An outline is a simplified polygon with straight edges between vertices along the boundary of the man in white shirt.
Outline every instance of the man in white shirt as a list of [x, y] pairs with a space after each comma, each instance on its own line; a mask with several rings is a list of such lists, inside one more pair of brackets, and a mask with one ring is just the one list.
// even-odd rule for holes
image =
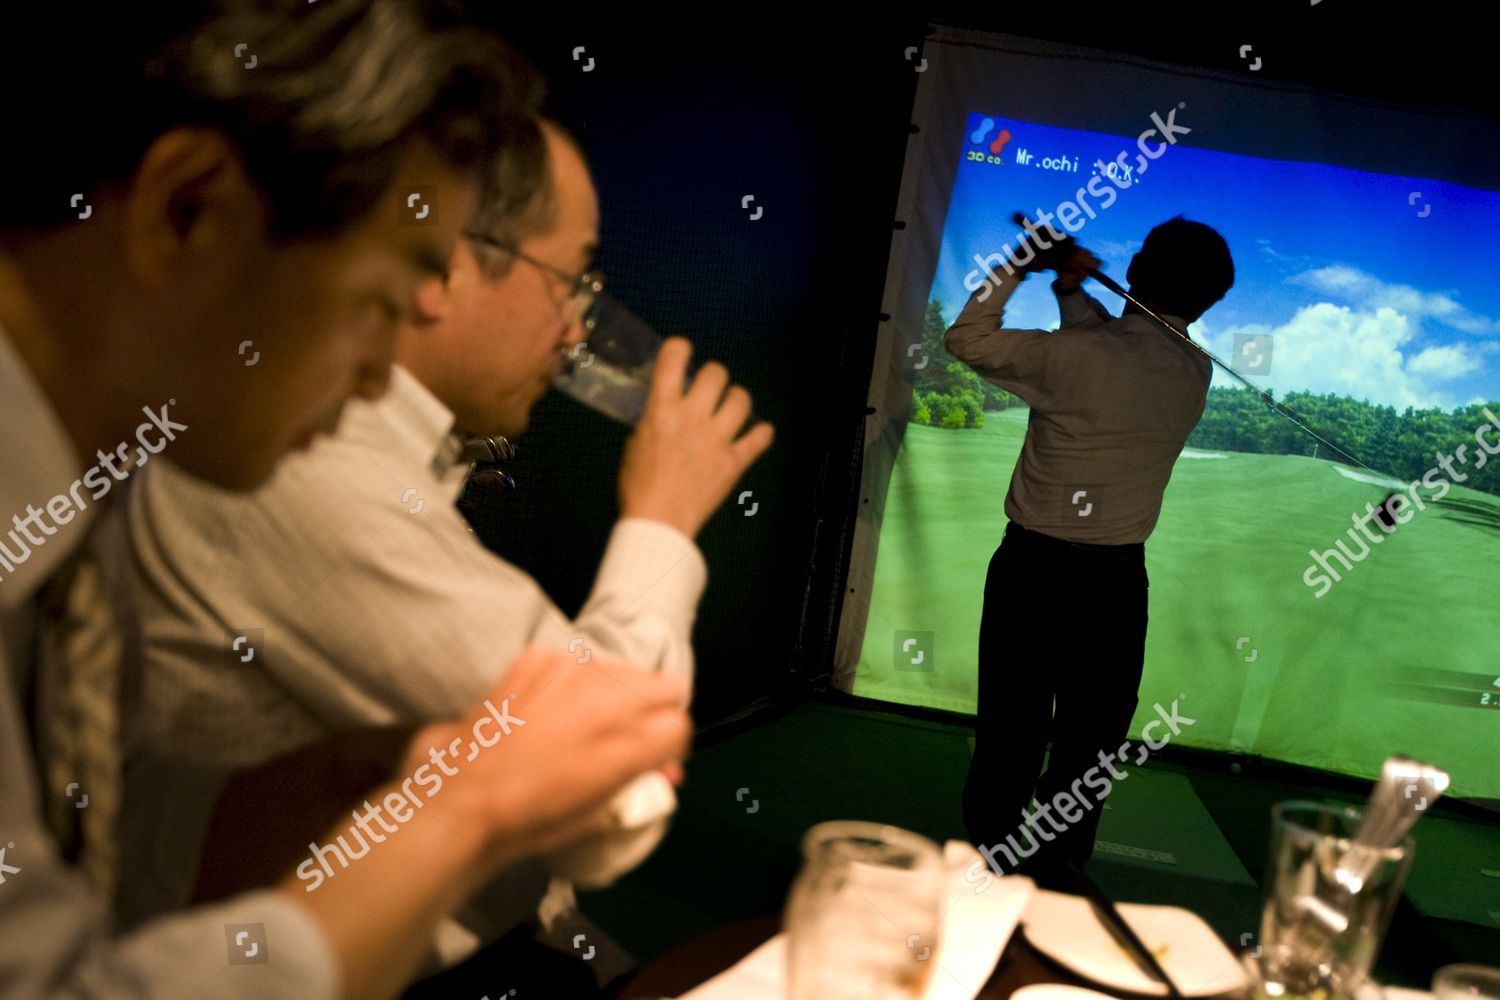
[[[527, 574], [482, 547], [454, 506], [464, 479], [455, 432], [517, 437], [567, 351], [583, 339], [582, 309], [594, 283], [587, 270], [597, 248], [598, 207], [584, 159], [567, 134], [545, 122], [544, 184], [532, 190], [516, 181], [528, 149], [513, 144], [494, 165], [485, 199], [451, 255], [447, 277], [417, 289], [417, 310], [401, 331], [391, 392], [373, 403], [351, 402], [336, 435], [283, 463], [266, 487], [246, 496], [215, 490], [162, 462], [143, 472], [132, 510], [132, 535], [142, 576], [150, 744], [171, 755], [220, 764], [250, 765], [350, 728], [448, 717], [495, 685], [515, 655], [534, 642], [571, 652], [580, 663], [606, 653], [690, 679], [694, 667], [689, 635], [707, 572], [693, 537], [772, 438], [764, 422], [741, 434], [751, 399], [718, 364], [706, 364], [682, 393], [688, 342], [669, 338], [662, 350], [646, 412], [626, 446], [619, 478], [620, 511], [590, 598], [571, 622]], [[466, 921], [487, 938], [531, 917], [539, 900], [513, 872]], [[606, 881], [643, 858], [640, 837], [602, 838], [590, 882]], [[572, 899], [565, 886], [554, 886], [544, 924]], [[254, 644], [231, 648], [239, 632], [253, 629]]]
[[[7, 518], [0, 582], [0, 995], [16, 998], [382, 1000], [410, 980], [436, 923], [501, 866], [570, 841], [620, 786], [679, 759], [688, 735], [683, 684], [624, 665], [580, 667], [550, 652], [530, 650], [488, 697], [527, 722], [414, 800], [400, 831], [313, 893], [294, 879], [208, 907], [181, 910], [120, 936], [110, 918], [109, 881], [136, 861], [112, 836], [120, 753], [139, 723], [118, 513], [132, 465], [150, 465], [163, 450], [195, 474], [232, 489], [257, 486], [285, 452], [328, 428], [349, 396], [376, 397], [386, 386], [396, 323], [420, 275], [444, 265], [460, 222], [475, 205], [474, 167], [505, 139], [506, 107], [526, 107], [505, 51], [466, 31], [442, 30], [415, 5], [395, 0], [324, 0], [315, 7], [222, 0], [216, 3], [77, 8], [42, 4], [10, 12], [0, 43], [0, 90], [9, 95], [7, 126], [23, 138], [0, 163], [0, 515]], [[476, 735], [489, 707], [475, 704], [400, 741], [368, 795], [380, 802], [397, 801], [436, 748]], [[638, 693], [629, 703], [601, 697], [601, 674]], [[438, 211], [415, 221], [411, 194]], [[333, 775], [302, 771], [314, 785]]]
[[[1091, 855], [1104, 797], [1124, 774], [1112, 766], [1133, 715], [1143, 668], [1148, 588], [1143, 543], [1154, 528], [1174, 462], [1202, 413], [1213, 368], [1201, 353], [1132, 305], [1117, 320], [1079, 287], [1095, 257], [1062, 243], [1015, 274], [996, 273], [993, 294], [980, 288], [945, 335], [945, 347], [987, 380], [1016, 394], [1030, 406], [1028, 428], [1005, 501], [1006, 533], [988, 569], [980, 631], [976, 743], [962, 800], [968, 833], [999, 871], [1026, 868], [1046, 881], [1065, 861], [1081, 869]], [[1127, 271], [1131, 294], [1182, 331], [1229, 291], [1234, 268], [1224, 239], [1209, 227], [1177, 217], [1153, 228]], [[1004, 305], [1026, 274], [1045, 266], [1055, 268], [1061, 323], [1056, 332], [999, 328]], [[1040, 773], [1050, 734], [1046, 773]]]

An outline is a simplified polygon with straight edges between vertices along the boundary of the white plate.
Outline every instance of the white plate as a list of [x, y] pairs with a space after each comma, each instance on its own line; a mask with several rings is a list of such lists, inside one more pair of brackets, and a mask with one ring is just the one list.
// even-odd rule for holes
[[[1166, 986], [1146, 975], [1113, 939], [1085, 898], [1040, 889], [1033, 896], [1021, 920], [1027, 938], [1039, 951], [1091, 982], [1133, 993], [1167, 996]], [[1248, 978], [1240, 963], [1209, 926], [1195, 914], [1177, 907], [1122, 903], [1117, 909], [1185, 996], [1207, 997], [1240, 990], [1248, 986]]]
[[1011, 1000], [1115, 1000], [1109, 995], [1079, 987], [1059, 984], [1037, 984], [1024, 987], [1012, 993]]

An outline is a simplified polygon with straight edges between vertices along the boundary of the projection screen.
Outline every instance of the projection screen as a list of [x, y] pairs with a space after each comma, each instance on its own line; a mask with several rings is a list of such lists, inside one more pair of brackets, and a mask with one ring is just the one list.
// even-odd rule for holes
[[[1371, 469], [1341, 463], [1221, 372], [1216, 374], [1204, 416], [1176, 465], [1147, 554], [1151, 624], [1134, 736], [1157, 702], [1180, 700], [1194, 724], [1175, 739], [1185, 744], [1373, 777], [1387, 754], [1401, 751], [1448, 768], [1459, 796], [1500, 799], [1500, 772], [1492, 764], [1500, 730], [1500, 331], [1500, 142], [1493, 123], [1438, 111], [1388, 106], [1256, 78], [1161, 64], [1139, 58], [943, 27], [925, 44], [886, 283], [863, 458], [862, 489], [835, 664], [836, 684], [855, 695], [970, 714], [975, 709], [977, 636], [986, 568], [1005, 528], [1004, 497], [1026, 427], [1026, 406], [945, 355], [941, 333], [981, 281], [987, 257], [1017, 243], [1011, 212], [1054, 213], [1118, 282], [1150, 226], [1180, 214], [1219, 229], [1236, 259], [1236, 286], [1188, 332]], [[1058, 308], [1044, 277], [1031, 277], [1007, 305], [1005, 326], [1056, 329]], [[1384, 532], [1366, 512], [1398, 493], [1405, 521]], [[1092, 281], [1085, 289], [1117, 315], [1123, 303]]]

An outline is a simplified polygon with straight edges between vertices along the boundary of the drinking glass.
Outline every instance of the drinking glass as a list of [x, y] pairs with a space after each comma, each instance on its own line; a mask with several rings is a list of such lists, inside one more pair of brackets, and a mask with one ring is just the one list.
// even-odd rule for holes
[[1472, 964], [1448, 965], [1438, 969], [1433, 978], [1432, 991], [1436, 1000], [1500, 1000], [1500, 969]]
[[913, 1000], [924, 995], [934, 970], [947, 876], [942, 850], [930, 839], [892, 826], [869, 822], [841, 821], [818, 824], [803, 839], [804, 866], [793, 887], [784, 917], [788, 938], [788, 972], [790, 1000], [822, 1000], [857, 996], [862, 1000]]
[[1350, 999], [1378, 994], [1378, 989], [1367, 979], [1400, 896], [1415, 848], [1410, 837], [1395, 847], [1373, 849], [1352, 841], [1362, 815], [1359, 809], [1301, 801], [1279, 803], [1274, 807], [1264, 909], [1262, 914], [1259, 958], [1251, 962], [1258, 995], [1269, 998], [1327, 996]]
[[577, 345], [564, 357], [563, 371], [553, 382], [554, 387], [587, 406], [628, 425], [638, 424], [645, 407], [655, 362], [663, 340], [661, 335], [617, 300], [602, 292], [597, 292], [584, 322], [587, 340]]

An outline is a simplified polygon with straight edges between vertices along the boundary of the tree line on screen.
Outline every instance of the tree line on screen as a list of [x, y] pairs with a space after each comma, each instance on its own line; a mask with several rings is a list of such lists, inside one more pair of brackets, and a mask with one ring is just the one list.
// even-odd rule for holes
[[921, 344], [918, 350], [908, 350], [906, 362], [912, 374], [914, 390], [913, 411], [909, 422], [950, 429], [978, 428], [983, 426], [985, 411], [997, 411], [1024, 404], [1014, 395], [987, 382], [966, 365], [952, 356], [942, 345], [947, 325], [943, 318], [941, 301], [934, 299], [929, 302], [924, 318]]
[[[1476, 430], [1491, 422], [1483, 412], [1486, 404], [1471, 404], [1446, 412], [1440, 409], [1397, 409], [1329, 393], [1289, 392], [1279, 401], [1299, 415], [1307, 426], [1378, 471], [1409, 481], [1419, 480], [1438, 464], [1438, 455], [1452, 456], [1451, 465], [1468, 480], [1456, 484], [1500, 496], [1500, 455], [1486, 456], [1482, 467], [1478, 467], [1482, 451], [1475, 438]], [[1013, 394], [989, 384], [943, 348], [945, 327], [940, 300], [933, 299], [925, 310], [921, 347], [907, 354], [914, 388], [912, 423], [949, 429], [982, 428], [985, 413], [1025, 404]], [[1188, 446], [1198, 449], [1306, 456], [1339, 460], [1255, 395], [1244, 388], [1214, 387], [1210, 390], [1202, 418], [1188, 440]], [[1500, 430], [1492, 427], [1485, 435], [1492, 446], [1500, 440]], [[1500, 415], [1500, 401], [1487, 403], [1490, 412]], [[1455, 455], [1460, 444], [1466, 447], [1464, 462]]]
[[[1493, 446], [1500, 442], [1500, 432], [1483, 412], [1485, 407], [1500, 416], [1500, 403], [1471, 404], [1451, 410], [1406, 408], [1402, 411], [1344, 396], [1293, 391], [1278, 400], [1299, 416], [1304, 424], [1372, 468], [1406, 481], [1419, 480], [1435, 467], [1447, 479], [1438, 462], [1439, 455], [1448, 455], [1451, 467], [1468, 480], [1451, 479], [1455, 484], [1500, 496], [1500, 455], [1487, 456], [1476, 440], [1476, 431], [1490, 423], [1485, 439]], [[1189, 448], [1307, 456], [1339, 460], [1325, 448], [1271, 408], [1257, 395], [1243, 388], [1215, 387], [1209, 393], [1202, 419], [1188, 439]], [[1461, 460], [1456, 453], [1460, 445], [1466, 449]]]

